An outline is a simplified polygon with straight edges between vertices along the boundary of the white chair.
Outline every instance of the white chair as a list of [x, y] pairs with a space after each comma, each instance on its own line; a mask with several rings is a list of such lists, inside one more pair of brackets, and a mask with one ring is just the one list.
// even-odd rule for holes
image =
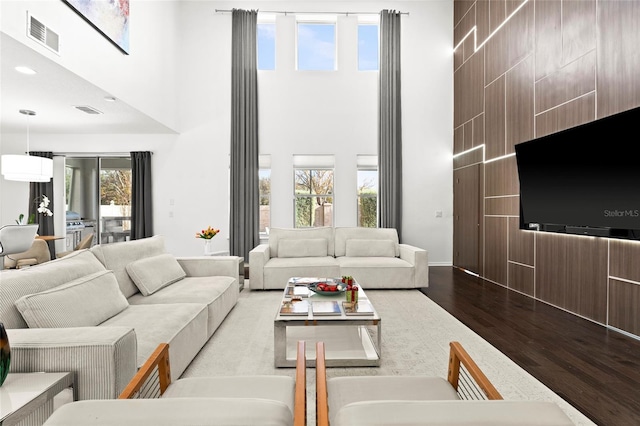
[[306, 415], [306, 362], [305, 341], [298, 341], [295, 378], [281, 375], [225, 376], [184, 378], [171, 382], [169, 344], [160, 344], [122, 392], [117, 400], [84, 400], [63, 405], [45, 422], [43, 426], [127, 426], [152, 425], [157, 426], [194, 425], [226, 425], [305, 426], [307, 422]]
[[4, 264], [5, 269], [20, 269], [26, 267], [31, 266], [50, 261], [51, 259], [51, 255], [49, 247], [46, 241], [41, 239], [35, 238], [30, 249], [24, 252], [11, 254], [6, 256]]
[[4, 259], [6, 255], [25, 252], [31, 248], [38, 230], [40, 224], [32, 224], [30, 225], [7, 225], [0, 228], [0, 270], [4, 269]]
[[316, 426], [406, 426], [411, 425], [432, 426], [476, 426], [480, 425], [547, 426], [572, 426], [572, 422], [555, 402], [527, 400], [506, 401], [475, 362], [458, 342], [451, 342], [447, 378], [423, 376], [348, 376], [327, 378], [324, 342], [316, 342]]
[[[501, 395], [464, 349], [458, 342], [451, 342], [447, 378], [422, 376], [350, 376], [327, 378], [324, 342], [316, 342], [316, 398], [317, 426], [327, 426], [334, 422], [339, 412], [348, 405], [355, 403], [369, 402], [375, 404], [388, 400], [392, 401], [413, 400], [458, 400], [462, 398], [459, 385], [461, 377], [466, 380], [468, 377], [471, 386], [475, 387], [479, 396], [463, 397], [471, 399], [485, 399], [498, 400], [503, 399]], [[465, 367], [464, 371], [461, 366]]]
[[62, 252], [56, 254], [56, 258], [60, 258], [72, 253], [75, 251], [89, 248], [91, 247], [93, 243], [94, 233], [89, 233], [75, 246], [73, 250]]

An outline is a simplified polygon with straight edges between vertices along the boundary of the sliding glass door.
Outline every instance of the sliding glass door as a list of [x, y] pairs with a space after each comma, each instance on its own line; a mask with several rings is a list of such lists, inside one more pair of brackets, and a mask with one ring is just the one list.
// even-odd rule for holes
[[66, 177], [67, 245], [71, 250], [82, 238], [93, 232], [95, 243], [107, 244], [113, 242], [126, 241], [130, 240], [131, 224], [131, 157], [108, 157], [67, 157], [65, 161]]

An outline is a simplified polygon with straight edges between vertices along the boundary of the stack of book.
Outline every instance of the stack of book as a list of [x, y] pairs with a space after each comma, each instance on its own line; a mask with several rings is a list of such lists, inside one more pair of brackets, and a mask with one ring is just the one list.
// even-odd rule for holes
[[309, 296], [310, 292], [309, 288], [305, 285], [288, 285], [285, 290], [284, 297], [289, 298], [296, 297], [301, 298], [305, 298]]
[[313, 315], [341, 315], [340, 305], [338, 301], [314, 301], [312, 304], [312, 309]]
[[284, 301], [280, 308], [280, 315], [309, 315], [309, 304], [307, 300], [295, 300], [293, 301]]
[[375, 312], [372, 305], [367, 300], [361, 300], [355, 303], [346, 302], [342, 302], [344, 311], [346, 315], [373, 315]]

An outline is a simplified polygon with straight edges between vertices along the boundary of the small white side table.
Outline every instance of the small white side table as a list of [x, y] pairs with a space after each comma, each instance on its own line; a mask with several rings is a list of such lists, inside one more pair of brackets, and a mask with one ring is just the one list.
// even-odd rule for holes
[[77, 393], [74, 386], [74, 374], [70, 372], [63, 373], [10, 373], [0, 388], [0, 426], [11, 426], [16, 424], [38, 410], [42, 410], [42, 422], [53, 412], [53, 397], [70, 387], [74, 388], [73, 401], [77, 400]]
[[[239, 257], [238, 261], [239, 263], [239, 287], [240, 291], [242, 291], [244, 287], [245, 272], [244, 261], [244, 257]], [[229, 251], [215, 251], [205, 255], [212, 256], [229, 256]]]
[[241, 291], [244, 289], [245, 271], [244, 257], [239, 257], [238, 261], [239, 267], [239, 290]]

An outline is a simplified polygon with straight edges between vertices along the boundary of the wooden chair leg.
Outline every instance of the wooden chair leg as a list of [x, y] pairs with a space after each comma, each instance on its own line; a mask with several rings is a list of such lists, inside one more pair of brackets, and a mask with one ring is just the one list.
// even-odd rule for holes
[[317, 426], [329, 426], [328, 411], [328, 405], [327, 382], [326, 372], [325, 351], [324, 342], [317, 342], [316, 345], [316, 422]]
[[298, 341], [297, 348], [296, 374], [295, 383], [294, 412], [294, 426], [306, 426], [307, 422], [306, 376], [306, 348], [305, 341]]

